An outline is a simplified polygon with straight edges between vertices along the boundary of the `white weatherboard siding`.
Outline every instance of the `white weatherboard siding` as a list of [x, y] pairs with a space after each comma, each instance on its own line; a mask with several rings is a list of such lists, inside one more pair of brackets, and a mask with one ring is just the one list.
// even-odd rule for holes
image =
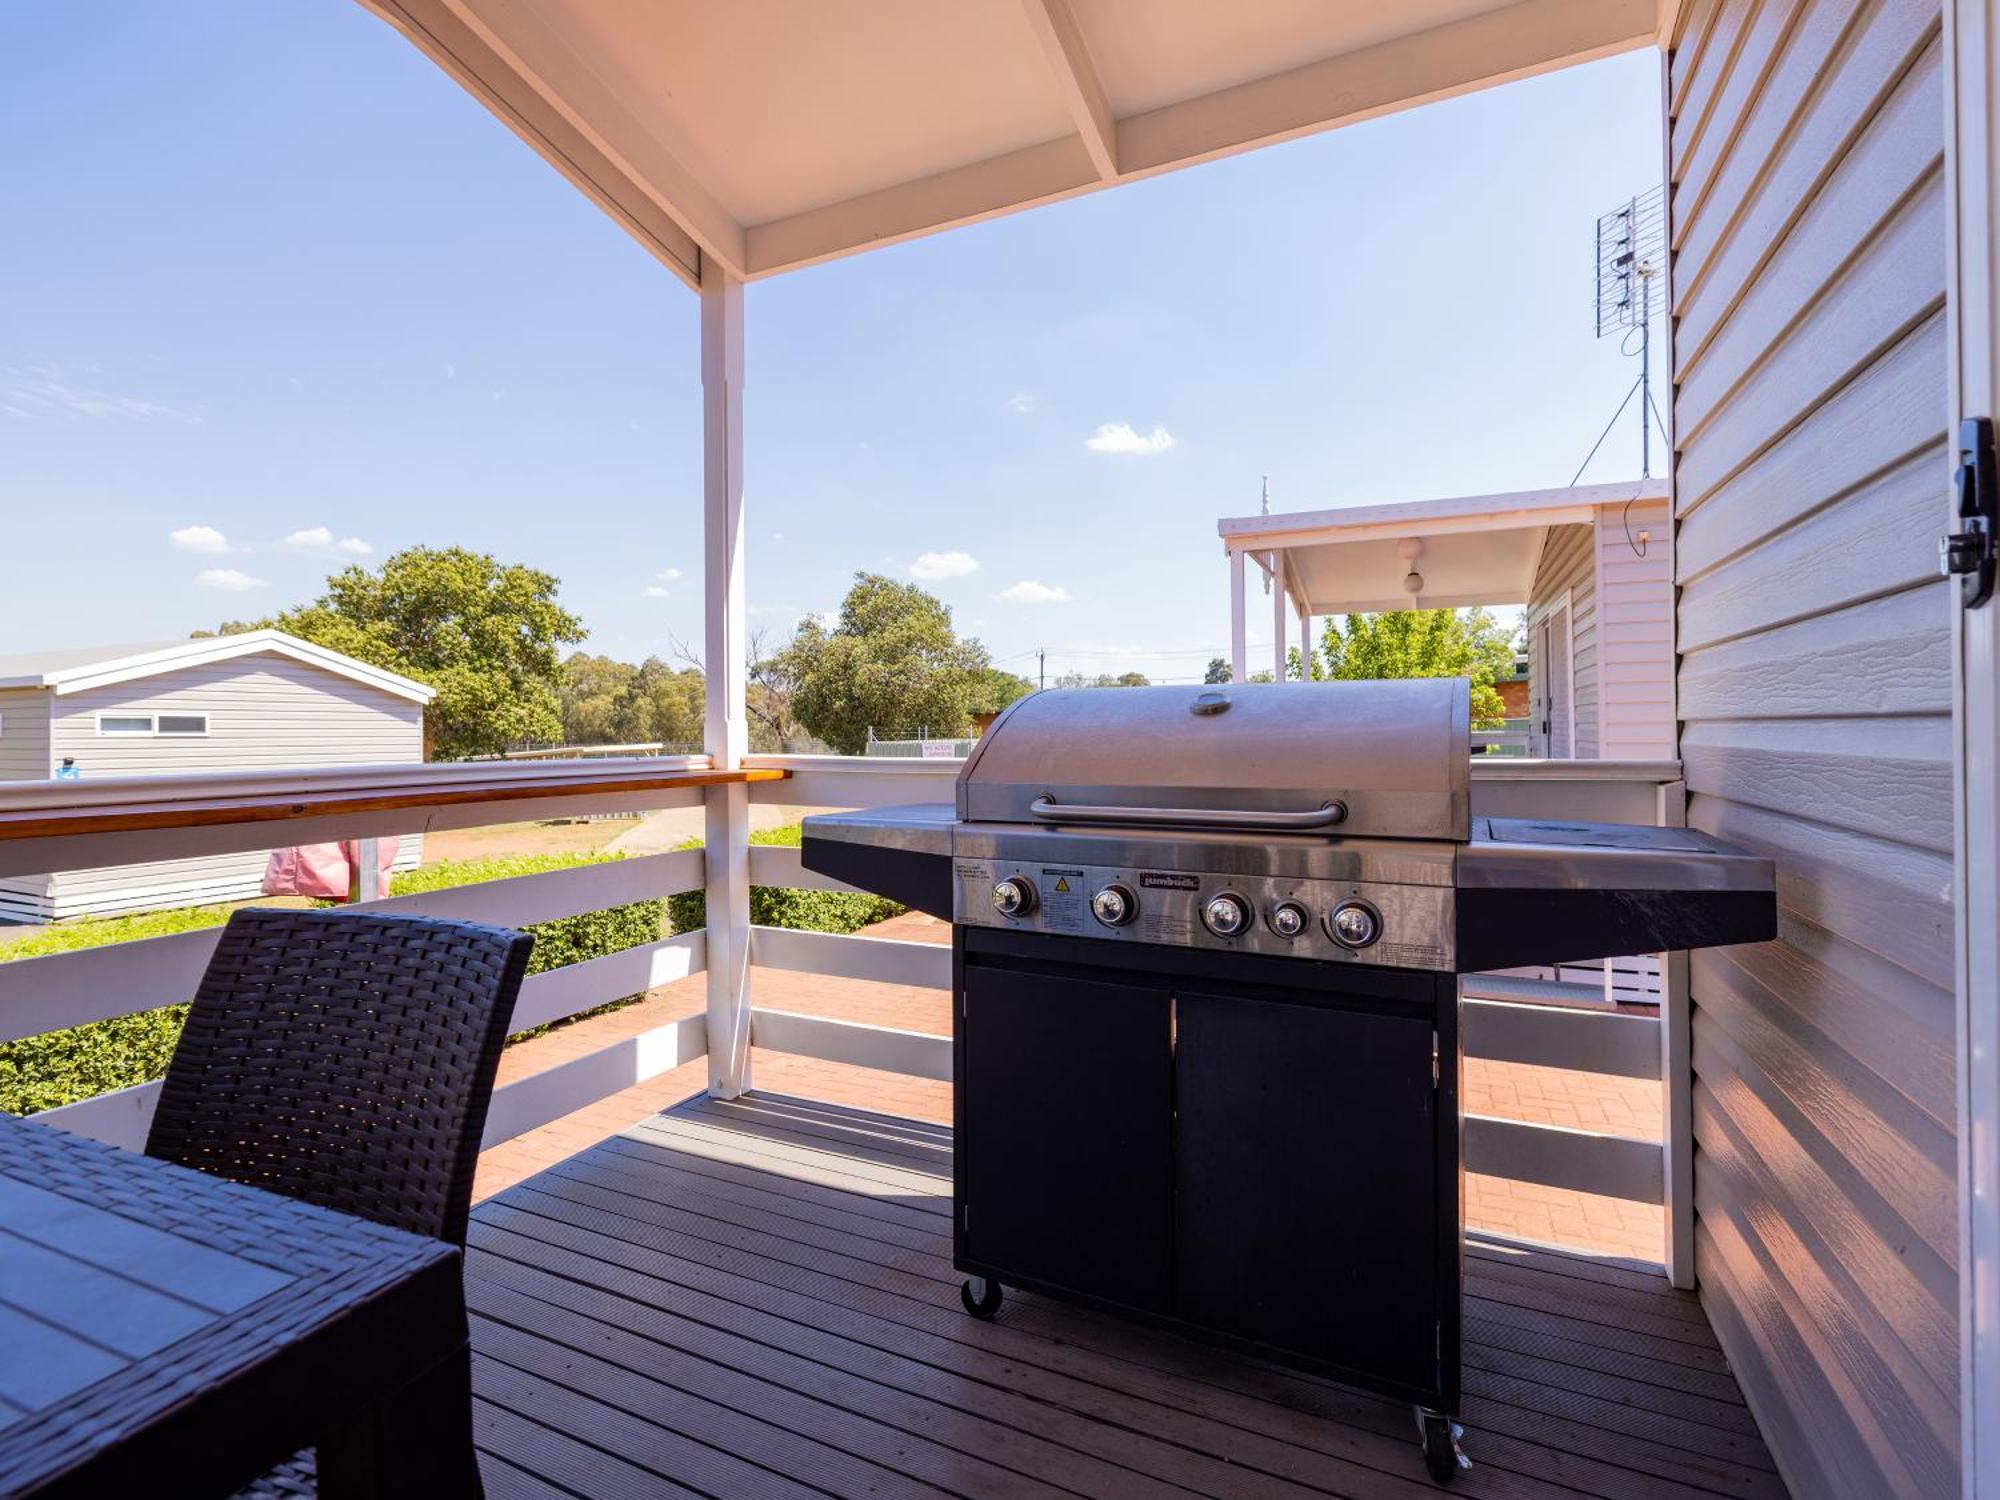
[[[38, 689], [0, 690], [0, 781], [48, 779], [52, 768], [49, 745], [48, 692]], [[47, 909], [50, 881], [46, 875], [0, 879], [0, 919], [40, 917]]]
[[45, 780], [50, 774], [48, 695], [39, 689], [0, 690], [0, 780]]
[[[422, 705], [394, 694], [299, 661], [266, 654], [187, 666], [168, 673], [57, 696], [47, 691], [52, 758], [74, 757], [84, 777], [415, 762], [422, 756]], [[267, 855], [246, 853], [60, 873], [49, 881], [42, 910], [12, 912], [54, 919], [251, 898], [258, 894]], [[98, 733], [98, 717], [102, 714], [207, 714], [209, 732], [203, 737], [107, 736]], [[419, 858], [420, 836], [403, 838], [396, 865], [409, 869]], [[8, 890], [0, 887], [0, 915], [8, 912]]]
[[[1593, 527], [1574, 523], [1549, 529], [1530, 595], [1528, 613], [1531, 724], [1536, 727], [1536, 751], [1554, 758], [1597, 758], [1599, 697], [1596, 592], [1596, 543]], [[1569, 683], [1570, 713], [1554, 715], [1546, 749], [1540, 743], [1539, 732], [1550, 666], [1542, 657], [1542, 621], [1564, 609], [1566, 597], [1569, 610], [1568, 630], [1573, 664]]]
[[1778, 941], [1692, 955], [1697, 1273], [1705, 1306], [1784, 1475], [1798, 1496], [1955, 1495], [1959, 1490], [1957, 1224], [1949, 598], [1934, 569], [1948, 481], [1941, 54], [1937, 0], [1707, 0], [1687, 6], [1669, 57], [1681, 743], [1692, 825], [1773, 855], [1781, 891]]
[[1608, 759], [1672, 759], [1675, 754], [1673, 535], [1667, 504], [1662, 500], [1600, 510], [1596, 525], [1595, 636], [1596, 698], [1594, 710], [1598, 755]]

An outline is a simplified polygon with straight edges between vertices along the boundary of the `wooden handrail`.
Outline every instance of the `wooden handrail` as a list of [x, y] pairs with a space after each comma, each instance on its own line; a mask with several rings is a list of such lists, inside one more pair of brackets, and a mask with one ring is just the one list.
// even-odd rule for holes
[[[174, 789], [179, 795], [110, 802], [101, 796], [108, 789], [100, 784], [87, 805], [60, 806], [60, 783], [46, 784], [55, 808], [19, 807], [0, 811], [0, 841], [277, 822], [301, 819], [461, 805], [695, 789], [713, 785], [783, 780], [790, 772], [772, 767], [725, 770], [582, 762], [592, 766], [592, 773], [571, 772], [546, 778], [480, 774], [433, 778], [397, 777], [395, 786], [353, 786], [317, 792], [296, 789], [200, 796], [201, 782], [191, 778]], [[133, 786], [134, 794], [160, 790], [155, 778], [143, 778], [153, 786]]]

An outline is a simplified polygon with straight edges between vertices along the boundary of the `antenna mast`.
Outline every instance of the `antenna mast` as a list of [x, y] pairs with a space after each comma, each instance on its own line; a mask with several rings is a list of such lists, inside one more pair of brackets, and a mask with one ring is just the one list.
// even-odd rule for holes
[[1620, 403], [1620, 413], [1636, 391], [1640, 398], [1642, 476], [1650, 476], [1651, 428], [1656, 415], [1650, 391], [1650, 325], [1661, 301], [1662, 273], [1664, 269], [1664, 191], [1656, 185], [1596, 221], [1595, 328], [1597, 338], [1622, 332], [1624, 352], [1633, 353], [1630, 336], [1636, 331], [1640, 369], [1635, 385]]

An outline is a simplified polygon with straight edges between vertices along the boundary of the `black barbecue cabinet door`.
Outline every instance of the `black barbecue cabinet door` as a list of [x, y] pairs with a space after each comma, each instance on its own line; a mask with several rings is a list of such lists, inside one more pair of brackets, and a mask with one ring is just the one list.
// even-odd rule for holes
[[1003, 967], [966, 966], [960, 1076], [963, 1240], [966, 1256], [1000, 1274], [1160, 1313], [1172, 1302], [1172, 1083], [1169, 998], [1164, 988], [1083, 980]]
[[1372, 1381], [1427, 1388], [1436, 1380], [1438, 1196], [1431, 1020], [1427, 1017], [1179, 991], [1177, 995], [1178, 1313], [1193, 1323], [1332, 1364]]

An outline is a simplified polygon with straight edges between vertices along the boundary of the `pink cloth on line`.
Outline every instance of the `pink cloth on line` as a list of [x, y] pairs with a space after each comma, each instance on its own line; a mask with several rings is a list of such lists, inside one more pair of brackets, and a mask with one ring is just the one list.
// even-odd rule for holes
[[[345, 900], [353, 887], [353, 876], [360, 863], [360, 841], [349, 840], [338, 843], [324, 843], [275, 850], [271, 853], [262, 882], [264, 895], [298, 895]], [[386, 893], [400, 840], [392, 837], [377, 841], [380, 889]]]

